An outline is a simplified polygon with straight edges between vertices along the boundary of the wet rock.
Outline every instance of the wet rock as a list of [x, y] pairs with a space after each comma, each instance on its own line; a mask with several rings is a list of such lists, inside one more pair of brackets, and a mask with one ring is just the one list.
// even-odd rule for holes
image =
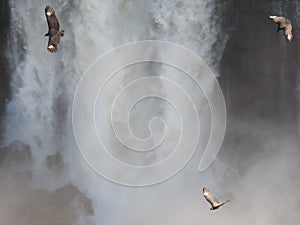
[[76, 187], [72, 184], [68, 184], [54, 191], [49, 191], [44, 189], [30, 192], [28, 196], [22, 203], [25, 209], [30, 204], [30, 208], [19, 215], [19, 218], [25, 218], [28, 222], [22, 224], [26, 225], [38, 225], [42, 224], [46, 225], [55, 224], [78, 224], [77, 222], [84, 216], [86, 217], [93, 214], [93, 210], [92, 201], [88, 198]]
[[[11, 225], [61, 225], [90, 224], [89, 217], [94, 214], [92, 201], [74, 185], [69, 183], [53, 191], [45, 189], [32, 190], [32, 173], [30, 172], [31, 160], [31, 155], [30, 146], [19, 141], [15, 141], [8, 146], [0, 148], [0, 152], [0, 224]], [[47, 165], [51, 168], [56, 168], [63, 165], [63, 161], [60, 154], [57, 154], [47, 157]]]
[[47, 166], [49, 170], [53, 170], [56, 171], [61, 170], [64, 166], [63, 158], [60, 152], [55, 153], [57, 154], [47, 156], [46, 161]]
[[8, 168], [14, 167], [17, 165], [19, 168], [28, 166], [32, 163], [32, 159], [30, 146], [20, 141], [16, 140], [9, 145], [1, 148], [0, 151], [0, 168], [3, 167]]

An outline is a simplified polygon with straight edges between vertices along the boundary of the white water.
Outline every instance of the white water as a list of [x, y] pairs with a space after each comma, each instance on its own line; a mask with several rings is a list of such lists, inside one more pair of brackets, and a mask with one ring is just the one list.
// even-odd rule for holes
[[[15, 139], [19, 139], [29, 144], [32, 148], [34, 160], [34, 178], [35, 186], [53, 188], [62, 183], [70, 181], [74, 182], [93, 199], [95, 210], [95, 220], [97, 224], [160, 224], [164, 222], [178, 224], [200, 221], [200, 215], [195, 214], [200, 208], [193, 193], [200, 198], [200, 179], [197, 170], [197, 162], [192, 163], [183, 173], [164, 184], [144, 189], [133, 189], [116, 185], [100, 178], [87, 167], [77, 151], [72, 131], [71, 117], [72, 103], [76, 87], [80, 78], [85, 70], [93, 60], [115, 46], [129, 42], [148, 39], [154, 39], [174, 42], [189, 48], [198, 54], [217, 71], [218, 60], [222, 53], [226, 40], [221, 32], [215, 15], [216, 5], [215, 0], [178, 0], [134, 1], [126, 0], [110, 1], [84, 0], [66, 1], [62, 0], [53, 2], [32, 0], [25, 1], [11, 0], [11, 8], [13, 15], [11, 23], [11, 59], [10, 63], [13, 68], [12, 91], [12, 101], [7, 105], [5, 142], [8, 143]], [[47, 32], [47, 25], [44, 14], [44, 7], [48, 4], [54, 7], [61, 24], [61, 28], [65, 30], [65, 35], [62, 39], [57, 54], [51, 54], [46, 50], [47, 38], [42, 36]], [[45, 162], [45, 157], [57, 151], [62, 151], [68, 170], [58, 178], [49, 178], [46, 171]], [[175, 215], [177, 211], [183, 210], [185, 206], [179, 206], [175, 196], [182, 194], [186, 175], [191, 176], [190, 193], [182, 199], [181, 204], [187, 203], [192, 208], [190, 218], [187, 213], [185, 218]], [[137, 112], [136, 120], [149, 117], [149, 111], [158, 107], [158, 103], [154, 101], [149, 107], [144, 107]], [[188, 79], [175, 75], [176, 81], [194, 90], [195, 99], [199, 90], [191, 85]], [[152, 71], [150, 67], [144, 66], [136, 70], [146, 74]], [[22, 34], [23, 46], [18, 45], [17, 37], [18, 32]], [[169, 119], [173, 117], [174, 112], [165, 113]], [[18, 57], [24, 47], [24, 59]], [[125, 79], [118, 82], [124, 84], [129, 82]], [[218, 50], [212, 47], [218, 41]], [[155, 205], [160, 201], [160, 206]]]

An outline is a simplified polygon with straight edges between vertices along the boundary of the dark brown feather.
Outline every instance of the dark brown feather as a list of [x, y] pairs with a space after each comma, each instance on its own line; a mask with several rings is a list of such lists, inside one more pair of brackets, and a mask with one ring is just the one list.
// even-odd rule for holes
[[48, 45], [47, 49], [51, 52], [55, 52], [57, 51], [57, 47], [60, 41], [60, 37], [62, 37], [64, 33], [64, 31], [59, 31], [59, 26], [60, 28], [59, 22], [55, 14], [55, 10], [51, 7], [50, 6], [46, 6], [45, 11], [45, 13], [48, 25], [48, 33], [45, 35], [49, 36]]
[[[55, 31], [59, 31], [59, 22], [55, 14], [55, 10], [49, 6], [46, 6], [45, 11], [45, 13], [49, 29], [49, 33], [52, 29]], [[51, 15], [50, 16], [46, 13], [51, 13]]]

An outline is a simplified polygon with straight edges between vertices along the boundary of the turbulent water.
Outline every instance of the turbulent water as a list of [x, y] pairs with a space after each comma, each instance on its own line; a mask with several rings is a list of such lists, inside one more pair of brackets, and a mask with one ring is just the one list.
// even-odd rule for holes
[[[132, 218], [127, 221], [116, 219], [114, 213], [122, 214], [117, 217], [126, 217], [126, 210], [138, 210], [140, 196], [135, 200], [137, 205], [126, 209], [125, 205], [133, 201], [129, 196], [140, 192], [105, 182], [86, 166], [77, 149], [73, 135], [71, 119], [72, 103], [77, 85], [86, 68], [98, 57], [112, 48], [125, 43], [142, 40], [160, 40], [174, 42], [189, 48], [204, 58], [214, 71], [217, 71], [219, 60], [226, 42], [226, 36], [221, 36], [221, 27], [218, 23], [216, 0], [202, 1], [125, 1], [64, 1], [50, 3], [55, 9], [65, 35], [62, 39], [57, 54], [50, 54], [46, 50], [47, 38], [42, 36], [47, 32], [47, 25], [44, 14], [44, 7], [50, 2], [42, 1], [10, 1], [11, 16], [10, 47], [10, 65], [12, 73], [11, 87], [12, 93], [11, 100], [6, 107], [4, 145], [16, 139], [23, 141], [31, 146], [34, 160], [33, 179], [35, 188], [45, 187], [52, 189], [67, 181], [71, 181], [87, 192], [93, 199], [96, 214], [95, 219], [98, 224], [117, 224], [121, 221], [125, 224], [132, 224]], [[186, 86], [194, 89], [193, 98], [201, 98], [196, 94], [201, 92], [186, 75], [182, 77], [176, 70], [161, 68], [160, 65], [140, 65], [128, 72], [131, 76], [120, 74], [124, 77], [112, 82], [109, 87], [110, 92], [117, 88], [126, 84], [144, 74], [158, 74], [163, 72], [165, 76]], [[137, 121], [146, 125], [148, 119], [154, 116], [164, 117], [169, 121], [169, 125], [177, 121], [175, 111], [168, 105], [154, 99], [143, 105], [133, 113], [133, 129], [140, 137], [147, 136], [147, 129], [138, 125]], [[45, 158], [58, 152], [64, 155], [64, 160], [69, 169], [59, 176], [55, 177], [47, 175], [47, 168], [45, 164]], [[101, 129], [110, 135], [108, 127], [102, 125]], [[164, 157], [166, 151], [162, 156], [152, 155], [151, 157]], [[117, 146], [111, 140], [111, 147]], [[112, 97], [108, 96], [105, 100], [109, 101]], [[102, 216], [106, 214], [111, 216]]]
[[[95, 224], [111, 225], [118, 224], [206, 224], [210, 223], [235, 224], [286, 224], [294, 222], [300, 218], [294, 210], [280, 209], [275, 204], [296, 206], [300, 199], [294, 196], [296, 187], [299, 183], [297, 161], [299, 157], [296, 126], [299, 121], [299, 72], [297, 64], [299, 58], [297, 34], [289, 47], [283, 36], [276, 34], [276, 27], [265, 18], [270, 13], [290, 13], [295, 16], [300, 11], [292, 12], [293, 3], [289, 2], [291, 8], [283, 8], [281, 0], [263, 4], [253, 0], [245, 4], [238, 1], [200, 0], [171, 0], [137, 1], [125, 0], [108, 1], [103, 0], [45, 1], [30, 0], [26, 1], [11, 0], [9, 4], [11, 15], [8, 48], [9, 65], [11, 76], [10, 90], [12, 94], [4, 115], [3, 145], [7, 145], [17, 138], [31, 146], [33, 161], [33, 188], [46, 188], [52, 190], [68, 182], [75, 184], [92, 199], [95, 214], [92, 219]], [[227, 105], [229, 122], [227, 135], [220, 156], [209, 170], [204, 173], [197, 172], [201, 152], [197, 152], [184, 169], [176, 176], [164, 183], [144, 188], [131, 188], [112, 183], [97, 175], [84, 161], [77, 148], [72, 125], [72, 105], [77, 85], [89, 65], [98, 57], [116, 46], [140, 40], [158, 40], [174, 42], [192, 50], [204, 59], [220, 80]], [[175, 70], [153, 63], [146, 63], [117, 74], [105, 91], [104, 103], [113, 100], [116, 92], [136, 78], [144, 76], [163, 76], [171, 79], [189, 91], [198, 112], [207, 107], [203, 94], [188, 76], [183, 76]], [[130, 122], [135, 133], [139, 138], [149, 137], [149, 130], [145, 128], [152, 117], [162, 117], [175, 133], [170, 140], [178, 138], [179, 119], [170, 105], [155, 99], [150, 99], [133, 108]], [[56, 55], [46, 51], [48, 38], [42, 36], [48, 31], [43, 8], [49, 4], [54, 8], [65, 33]], [[219, 194], [221, 198], [230, 198], [232, 202], [216, 213], [211, 213], [201, 195], [201, 188], [204, 184]], [[58, 152], [63, 155], [66, 170], [59, 174], [49, 174], [45, 158]], [[118, 152], [119, 146], [109, 125], [102, 123], [101, 130], [110, 147], [125, 161], [135, 159], [132, 155]], [[149, 162], [164, 158], [170, 151], [148, 156]], [[200, 120], [204, 123], [203, 137], [211, 125], [205, 123], [209, 115], [205, 114]], [[257, 29], [252, 21], [257, 12], [262, 14], [254, 19], [265, 29]], [[128, 93], [129, 103], [136, 93]], [[296, 62], [286, 58], [295, 55]], [[166, 88], [162, 82], [158, 86], [162, 89]], [[272, 207], [268, 209], [266, 202], [271, 203]], [[154, 130], [161, 133], [159, 125]], [[88, 136], [90, 131], [82, 130]], [[266, 162], [270, 165], [265, 169]]]

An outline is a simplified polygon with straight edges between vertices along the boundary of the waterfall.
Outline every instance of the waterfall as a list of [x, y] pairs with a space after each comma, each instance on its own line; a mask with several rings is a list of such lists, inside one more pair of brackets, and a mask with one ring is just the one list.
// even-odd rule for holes
[[[90, 64], [97, 58], [113, 48], [123, 44], [144, 40], [158, 40], [175, 43], [190, 49], [204, 59], [217, 75], [218, 66], [227, 38], [221, 31], [220, 20], [217, 14], [218, 4], [216, 0], [165, 0], [143, 1], [118, 0], [114, 1], [104, 0], [62, 0], [53, 2], [30, 0], [26, 1], [10, 0], [10, 6], [12, 14], [9, 47], [10, 64], [12, 75], [11, 87], [12, 93], [11, 99], [7, 106], [5, 117], [5, 127], [4, 144], [9, 143], [15, 139], [19, 139], [31, 146], [34, 160], [33, 173], [36, 186], [52, 188], [66, 181], [71, 181], [87, 192], [94, 202], [95, 210], [95, 219], [97, 224], [121, 224], [109, 209], [114, 209], [124, 220], [125, 209], [120, 209], [130, 202], [128, 195], [135, 198], [139, 203], [131, 209], [142, 210], [137, 208], [142, 200], [140, 191], [112, 184], [100, 178], [90, 170], [80, 156], [74, 138], [72, 123], [72, 105], [77, 85]], [[131, 68], [125, 73], [120, 72], [116, 80], [111, 83], [104, 101], [109, 102], [114, 96], [109, 96], [110, 92], [126, 85], [145, 74], [159, 76], [163, 74], [189, 90], [195, 102], [202, 91], [190, 79], [176, 73], [175, 69], [168, 69], [163, 66], [150, 63]], [[137, 136], [144, 138], [148, 136], [150, 131], [144, 128], [153, 116], [164, 117], [170, 126], [176, 118], [176, 112], [170, 105], [153, 99], [148, 102], [141, 103], [140, 108], [133, 112], [132, 126], [136, 128]], [[60, 43], [57, 53], [51, 54], [46, 50], [48, 38], [43, 36], [47, 31], [47, 24], [43, 9], [48, 3], [53, 7], [60, 22], [61, 29], [65, 29], [65, 34]], [[45, 165], [45, 157], [58, 151], [62, 153], [69, 172], [64, 173], [58, 184], [56, 179], [49, 179]], [[102, 125], [102, 130], [109, 142], [112, 134], [108, 131], [109, 127]], [[151, 205], [158, 196], [151, 193], [153, 198], [145, 209]], [[148, 157], [164, 157], [169, 152], [158, 155], [151, 155]], [[133, 218], [129, 218], [122, 224], [130, 224]], [[202, 100], [198, 100], [197, 109], [201, 108]], [[160, 88], [166, 88], [165, 84], [157, 83]], [[128, 93], [128, 99], [133, 98], [134, 93]], [[111, 147], [117, 146], [115, 142], [110, 142]], [[89, 131], [83, 131], [88, 137]], [[139, 120], [144, 125], [139, 127]], [[175, 183], [183, 184], [177, 179]], [[167, 190], [168, 185], [161, 190]], [[132, 74], [131, 78], [125, 74]], [[151, 190], [158, 190], [154, 186]]]

